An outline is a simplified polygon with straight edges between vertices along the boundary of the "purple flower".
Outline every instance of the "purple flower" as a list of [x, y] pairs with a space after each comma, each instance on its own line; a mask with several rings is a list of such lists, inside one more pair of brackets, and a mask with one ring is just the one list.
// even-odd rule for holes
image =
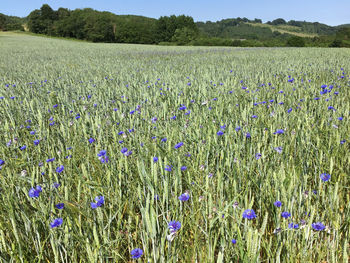
[[129, 150], [125, 147], [123, 147], [121, 151], [122, 154], [124, 154]]
[[26, 149], [26, 145], [24, 145], [19, 149], [22, 151]]
[[166, 165], [165, 168], [166, 171], [172, 171], [172, 166], [168, 165]]
[[64, 167], [62, 164], [60, 167], [59, 165], [56, 169], [56, 172], [59, 173], [63, 172], [64, 168]]
[[155, 164], [158, 160], [158, 157], [154, 156], [156, 157], [153, 157], [153, 161]]
[[177, 144], [173, 147], [176, 149], [177, 149], [184, 145], [184, 144], [185, 143], [181, 142]]
[[325, 229], [325, 225], [323, 223], [319, 222], [315, 223], [313, 223], [312, 226], [313, 229], [317, 231], [321, 231]]
[[58, 204], [54, 206], [58, 209], [63, 209], [64, 207], [64, 203], [58, 203]]
[[96, 156], [101, 157], [106, 155], [106, 150], [101, 150], [98, 154], [98, 155]]
[[61, 218], [56, 218], [51, 224], [50, 222], [50, 227], [53, 228], [60, 226], [63, 222], [63, 219]]
[[91, 201], [91, 205], [90, 203], [92, 209], [96, 209], [98, 207], [102, 206], [104, 203], [104, 196], [97, 196], [95, 199], [96, 203], [92, 202]]
[[178, 109], [181, 110], [185, 110], [186, 108], [186, 106], [182, 106]]
[[39, 197], [40, 193], [41, 191], [42, 193], [42, 189], [41, 186], [36, 186], [36, 188], [32, 188], [30, 189], [28, 195], [30, 196], [28, 197], [35, 198]]
[[259, 153], [257, 153], [255, 156], [256, 160], [258, 160], [263, 156]]
[[287, 113], [289, 113], [294, 109], [291, 108], [290, 107], [287, 111]]
[[38, 145], [40, 142], [40, 140], [34, 140], [34, 145]]
[[225, 133], [224, 132], [220, 130], [220, 131], [217, 132], [218, 137], [219, 136], [221, 136]]
[[282, 203], [282, 202], [277, 200], [277, 201], [274, 202], [274, 205], [277, 207], [281, 207]]
[[139, 248], [136, 248], [132, 250], [131, 253], [133, 259], [137, 259], [141, 257], [143, 254], [143, 250]]
[[4, 162], [1, 158], [0, 161], [0, 166], [4, 165], [5, 164], [5, 160]]
[[246, 138], [251, 138], [251, 135], [248, 131], [246, 134]]
[[281, 215], [283, 218], [288, 218], [292, 215], [288, 212], [282, 212]]
[[184, 202], [185, 201], [189, 200], [190, 196], [188, 193], [183, 193], [185, 194], [181, 194], [178, 198], [179, 200]]
[[293, 229], [298, 229], [299, 228], [299, 224], [289, 223], [288, 226], [288, 228]]
[[232, 244], [236, 244], [237, 241], [234, 239], [231, 240]]
[[281, 147], [275, 147], [274, 150], [276, 150], [280, 155], [282, 152], [283, 148]]
[[53, 187], [57, 189], [60, 185], [59, 183], [55, 183], [54, 182]]
[[171, 221], [170, 223], [169, 221], [168, 227], [171, 233], [174, 233], [178, 231], [181, 227], [181, 223], [178, 221]]
[[325, 182], [327, 182], [329, 179], [330, 181], [331, 175], [326, 173], [322, 173], [320, 176], [321, 180]]
[[284, 130], [282, 129], [277, 129], [279, 130], [275, 130], [277, 131], [272, 134], [284, 134]]
[[186, 166], [182, 166], [181, 169], [181, 171], [183, 171], [187, 170], [187, 167]]
[[93, 138], [89, 138], [89, 140], [88, 140], [91, 145], [94, 141], [95, 143], [95, 139]]
[[244, 219], [245, 218], [250, 220], [256, 218], [256, 215], [254, 210], [252, 209], [248, 209], [244, 211], [242, 215]]

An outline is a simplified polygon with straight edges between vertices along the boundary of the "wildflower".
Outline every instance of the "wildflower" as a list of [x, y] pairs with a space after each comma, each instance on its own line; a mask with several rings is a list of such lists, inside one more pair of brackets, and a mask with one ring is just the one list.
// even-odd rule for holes
[[168, 165], [166, 165], [165, 168], [166, 171], [172, 171], [172, 166]]
[[251, 135], [248, 131], [246, 134], [246, 138], [251, 138]]
[[98, 155], [96, 156], [101, 157], [106, 155], [106, 150], [101, 150], [98, 154]]
[[22, 151], [26, 149], [26, 145], [24, 145], [19, 149]]
[[258, 116], [257, 115], [253, 115], [250, 117], [254, 118], [258, 118]]
[[219, 136], [221, 136], [225, 133], [224, 132], [220, 130], [220, 131], [217, 132], [218, 137]]
[[50, 227], [53, 228], [60, 226], [63, 222], [63, 219], [61, 218], [56, 218], [51, 224], [50, 222]]
[[5, 160], [4, 162], [1, 158], [0, 161], [0, 166], [4, 165], [5, 164]]
[[58, 203], [58, 204], [54, 206], [58, 209], [63, 209], [64, 207], [64, 203]]
[[125, 147], [123, 147], [121, 151], [122, 154], [124, 154], [129, 150]]
[[139, 248], [136, 248], [132, 250], [131, 253], [133, 259], [137, 259], [141, 257], [143, 254], [143, 250]]
[[263, 156], [259, 153], [257, 153], [255, 156], [256, 160], [258, 160]]
[[183, 193], [185, 194], [181, 194], [178, 198], [179, 200], [185, 202], [183, 201], [188, 201], [190, 197], [191, 196], [187, 193]]
[[60, 184], [56, 182], [56, 183], [53, 184], [53, 187], [57, 189], [60, 185]]
[[32, 135], [35, 135], [35, 131], [30, 131], [31, 136]]
[[319, 222], [315, 223], [313, 223], [312, 226], [313, 229], [317, 231], [321, 231], [325, 229], [325, 225], [323, 223]]
[[60, 173], [64, 170], [64, 166], [62, 164], [60, 167], [59, 165], [56, 169], [56, 172], [59, 173]]
[[274, 150], [275, 150], [279, 153], [281, 154], [283, 149], [282, 147], [275, 147]]
[[272, 134], [284, 134], [284, 130], [282, 129], [277, 129], [279, 130], [275, 130], [277, 131]]
[[176, 149], [177, 149], [184, 145], [184, 144], [185, 143], [181, 142], [177, 144], [173, 147]]
[[186, 106], [182, 106], [178, 109], [181, 110], [185, 110], [186, 108]]
[[98, 207], [102, 206], [104, 203], [104, 196], [97, 196], [95, 199], [96, 203], [91, 202], [91, 204], [90, 204], [92, 209], [96, 209]]
[[283, 218], [288, 218], [292, 215], [288, 212], [282, 212], [281, 215]]
[[182, 166], [181, 169], [181, 171], [183, 171], [187, 170], [187, 167], [186, 166]]
[[277, 207], [281, 207], [282, 203], [282, 202], [277, 200], [277, 201], [274, 202], [274, 205]]
[[181, 223], [178, 221], [171, 221], [170, 223], [169, 221], [168, 227], [171, 233], [177, 232], [181, 227]]
[[38, 145], [40, 142], [40, 140], [34, 140], [34, 145]]
[[291, 108], [290, 107], [287, 111], [287, 113], [289, 113], [294, 109]]
[[39, 197], [40, 193], [41, 191], [42, 193], [42, 189], [41, 186], [36, 186], [36, 188], [32, 188], [30, 189], [28, 195], [30, 196], [28, 197], [35, 198]]
[[238, 125], [235, 129], [237, 133], [239, 130], [241, 130], [241, 127], [239, 126]]
[[288, 228], [293, 229], [298, 229], [299, 228], [299, 224], [289, 223], [288, 226]]
[[167, 140], [167, 138], [163, 138], [162, 137], [161, 142], [166, 142]]
[[320, 176], [321, 180], [325, 182], [326, 182], [330, 179], [331, 175], [326, 173], [322, 173]]
[[232, 244], [236, 244], [237, 241], [234, 239], [231, 240]]
[[256, 218], [256, 215], [253, 209], [248, 209], [244, 211], [242, 216], [244, 216], [242, 217], [250, 220]]
[[95, 139], [93, 138], [89, 138], [89, 140], [88, 140], [91, 145], [94, 141], [95, 143]]
[[154, 156], [156, 157], [153, 157], [153, 161], [155, 164], [158, 160], [158, 157]]

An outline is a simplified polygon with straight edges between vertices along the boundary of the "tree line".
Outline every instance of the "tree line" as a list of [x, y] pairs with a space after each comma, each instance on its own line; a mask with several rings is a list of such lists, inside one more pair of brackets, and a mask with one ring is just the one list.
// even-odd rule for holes
[[[232, 46], [272, 46], [295, 46], [350, 47], [349, 31], [350, 27], [333, 27], [323, 24], [292, 20], [288, 22], [281, 18], [263, 24], [261, 19], [250, 20], [246, 18], [225, 19], [215, 22], [208, 21], [195, 23], [192, 17], [183, 15], [177, 16], [163, 16], [158, 19], [132, 15], [116, 15], [110, 12], [101, 12], [89, 8], [70, 10], [66, 8], [60, 8], [54, 11], [49, 5], [45, 4], [40, 8], [33, 11], [25, 18], [10, 17], [0, 14], [0, 30], [24, 30], [22, 25], [26, 25], [30, 32], [52, 36], [73, 38], [97, 42], [149, 44], [176, 45]], [[318, 34], [318, 37], [302, 37], [293, 35], [293, 31], [314, 34]], [[270, 29], [274, 27], [285, 29], [280, 31]]]

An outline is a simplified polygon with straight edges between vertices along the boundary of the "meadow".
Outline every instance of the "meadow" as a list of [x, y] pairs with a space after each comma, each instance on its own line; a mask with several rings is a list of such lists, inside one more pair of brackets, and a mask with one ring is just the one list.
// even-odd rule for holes
[[348, 262], [350, 233], [350, 137], [350, 49], [288, 48], [171, 47], [117, 44], [98, 44], [1, 32], [0, 42], [0, 262], [299, 262]]

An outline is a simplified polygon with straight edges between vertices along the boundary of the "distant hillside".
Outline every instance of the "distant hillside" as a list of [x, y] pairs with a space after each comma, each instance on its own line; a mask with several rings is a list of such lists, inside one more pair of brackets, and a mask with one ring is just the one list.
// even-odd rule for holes
[[196, 23], [201, 32], [211, 37], [218, 37], [236, 39], [267, 39], [284, 35], [304, 37], [310, 37], [308, 38], [316, 37], [320, 35], [335, 35], [337, 29], [326, 24], [297, 21], [292, 20], [288, 22], [280, 18], [270, 22], [263, 24], [260, 19], [250, 20], [246, 18], [234, 18], [230, 19], [226, 19], [215, 22], [206, 21], [208, 22], [198, 22]]

